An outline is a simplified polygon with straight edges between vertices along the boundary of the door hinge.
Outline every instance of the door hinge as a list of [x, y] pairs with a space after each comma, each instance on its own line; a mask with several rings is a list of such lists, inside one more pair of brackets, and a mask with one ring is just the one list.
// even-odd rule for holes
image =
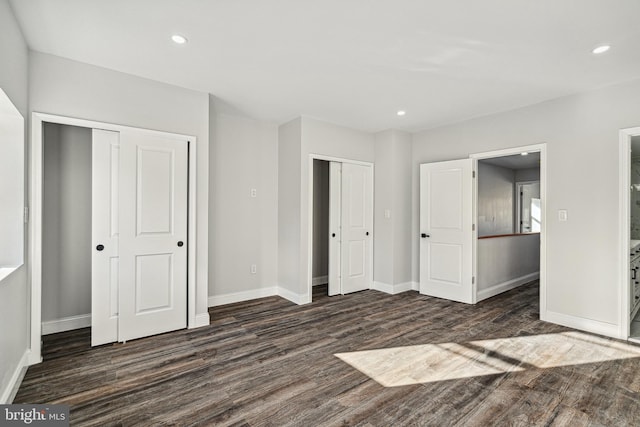
[[474, 171], [472, 171], [472, 177], [475, 178], [476, 176], [476, 172]]
[[24, 215], [23, 219], [24, 223], [28, 223], [29, 221], [29, 207], [24, 207], [23, 215]]
[[475, 284], [475, 276], [472, 276], [472, 284]]
[[472, 231], [475, 231], [475, 224], [472, 224]]

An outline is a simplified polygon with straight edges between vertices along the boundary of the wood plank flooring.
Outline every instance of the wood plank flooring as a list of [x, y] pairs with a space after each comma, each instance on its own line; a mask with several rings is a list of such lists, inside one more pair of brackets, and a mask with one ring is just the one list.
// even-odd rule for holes
[[[326, 287], [316, 288], [313, 303], [301, 307], [276, 297], [212, 308], [210, 327], [174, 332], [120, 344], [90, 348], [90, 329], [44, 336], [44, 363], [29, 368], [14, 403], [63, 403], [71, 405], [71, 425], [123, 425], [335, 426], [568, 425], [640, 426], [640, 359], [626, 343], [581, 333], [538, 320], [538, 285], [533, 283], [471, 306], [407, 292], [393, 296], [369, 290], [345, 296], [326, 297]], [[386, 373], [384, 366], [394, 369], [401, 363], [406, 385], [384, 386], [335, 355], [341, 354], [357, 365], [361, 354], [380, 356], [380, 363], [368, 361], [365, 367]], [[437, 376], [452, 370], [429, 357], [417, 347], [450, 351], [451, 357], [462, 357], [456, 367], [455, 378], [437, 380]], [[564, 361], [554, 364], [559, 355], [581, 348], [575, 340], [593, 343], [593, 352], [581, 350], [580, 365]], [[539, 354], [534, 358], [518, 357], [521, 348]], [[549, 348], [539, 336], [544, 333], [556, 338]], [[494, 369], [497, 373], [483, 374], [483, 367]], [[465, 357], [472, 369], [464, 370]], [[382, 350], [374, 353], [355, 353], [367, 350]], [[539, 360], [551, 363], [539, 368]]]

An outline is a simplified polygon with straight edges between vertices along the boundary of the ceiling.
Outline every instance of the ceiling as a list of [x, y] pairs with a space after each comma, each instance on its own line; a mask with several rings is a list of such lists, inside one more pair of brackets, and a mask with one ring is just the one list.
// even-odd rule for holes
[[[228, 106], [252, 117], [282, 123], [301, 114], [371, 132], [392, 128], [415, 131], [523, 106], [640, 77], [640, 25], [636, 24], [640, 11], [639, 0], [386, 0], [177, 0], [10, 0], [31, 49], [213, 94]], [[611, 43], [611, 51], [596, 57], [590, 51], [600, 43]], [[175, 45], [169, 38], [176, 32], [189, 38], [187, 45]], [[397, 117], [396, 110], [406, 110], [406, 116]]]
[[540, 152], [533, 152], [524, 156], [520, 154], [486, 159], [478, 160], [480, 162], [515, 170], [534, 168], [540, 168]]

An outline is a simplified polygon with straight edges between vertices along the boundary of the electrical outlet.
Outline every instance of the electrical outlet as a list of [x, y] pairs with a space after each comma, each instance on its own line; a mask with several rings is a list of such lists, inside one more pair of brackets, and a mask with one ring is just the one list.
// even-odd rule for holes
[[250, 195], [252, 198], [256, 198], [257, 196], [257, 189], [253, 188], [250, 191]]
[[568, 220], [568, 214], [567, 210], [563, 209], [559, 210], [558, 211], [558, 220], [562, 222], [564, 222]]
[[250, 269], [252, 275], [253, 274], [257, 274], [257, 265], [253, 264]]

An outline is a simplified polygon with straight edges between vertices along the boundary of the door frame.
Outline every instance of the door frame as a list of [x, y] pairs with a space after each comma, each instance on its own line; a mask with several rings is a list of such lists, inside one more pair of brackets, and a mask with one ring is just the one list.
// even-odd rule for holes
[[640, 136], [640, 127], [620, 129], [619, 134], [619, 198], [620, 202], [619, 211], [619, 278], [620, 284], [618, 287], [620, 293], [619, 298], [619, 307], [620, 319], [619, 338], [628, 340], [630, 336], [630, 260], [629, 256], [630, 246], [630, 200], [629, 187], [630, 183], [631, 147], [631, 139], [635, 136]]
[[[546, 260], [547, 228], [547, 152], [546, 143], [537, 144], [503, 149], [485, 152], [471, 154], [469, 157], [474, 160], [474, 170], [478, 170], [477, 166], [478, 160], [490, 158], [501, 157], [519, 154], [523, 152], [540, 152], [540, 183], [541, 217], [542, 221], [540, 233], [540, 273], [539, 277], [540, 295], [540, 320], [544, 321], [548, 320], [547, 309], [547, 264]], [[473, 232], [473, 274], [477, 279], [477, 254], [478, 238], [477, 215], [478, 183], [477, 174], [473, 184], [473, 216], [476, 226]]]
[[516, 206], [514, 224], [520, 229], [520, 225], [519, 221], [521, 221], [522, 200], [521, 199], [519, 190], [521, 186], [528, 184], [532, 184], [539, 183], [538, 181], [516, 181], [515, 184], [515, 188]]
[[66, 125], [115, 131], [119, 132], [133, 130], [185, 140], [188, 144], [188, 208], [187, 279], [187, 328], [198, 327], [196, 312], [196, 241], [197, 232], [196, 227], [196, 156], [197, 138], [193, 136], [140, 128], [36, 112], [32, 112], [31, 118], [29, 199], [30, 203], [29, 234], [29, 263], [28, 272], [30, 284], [31, 298], [30, 304], [31, 308], [30, 343], [29, 365], [40, 363], [42, 359], [41, 353], [42, 327], [41, 323], [42, 297], [42, 232], [43, 210], [43, 169], [44, 165], [43, 126], [44, 122]]
[[372, 228], [373, 238], [370, 246], [369, 255], [371, 260], [369, 273], [371, 278], [370, 289], [373, 282], [374, 261], [374, 251], [375, 233], [373, 233], [375, 226], [375, 176], [374, 163], [318, 154], [310, 153], [308, 160], [309, 164], [308, 171], [309, 176], [308, 183], [308, 228], [307, 232], [308, 236], [307, 283], [307, 287], [308, 303], [312, 302], [313, 289], [313, 269], [312, 271], [313, 262], [313, 194], [314, 185], [313, 180], [313, 160], [321, 160], [331, 162], [349, 163], [352, 164], [371, 167], [372, 182], [371, 191], [372, 203], [374, 211]]

